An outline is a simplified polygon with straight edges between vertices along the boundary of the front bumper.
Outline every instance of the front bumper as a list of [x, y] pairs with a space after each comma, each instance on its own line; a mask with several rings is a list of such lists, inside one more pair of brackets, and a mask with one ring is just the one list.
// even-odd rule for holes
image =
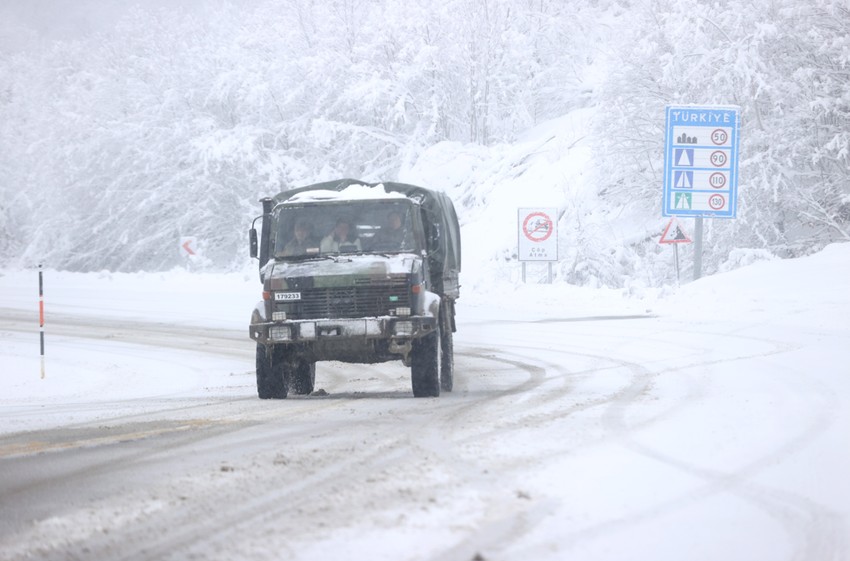
[[431, 316], [413, 316], [407, 317], [385, 316], [387, 317], [274, 321], [252, 323], [249, 328], [250, 337], [261, 344], [289, 344], [339, 341], [349, 339], [367, 340], [372, 339], [396, 341], [404, 341], [418, 338], [435, 331], [437, 323], [436, 318]]

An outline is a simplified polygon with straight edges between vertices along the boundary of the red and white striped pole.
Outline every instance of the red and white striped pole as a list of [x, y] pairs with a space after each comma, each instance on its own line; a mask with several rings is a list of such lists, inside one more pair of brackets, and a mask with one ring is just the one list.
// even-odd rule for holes
[[42, 264], [39, 264], [39, 322], [40, 344], [41, 368], [41, 378], [45, 379], [45, 370], [44, 357], [45, 353], [44, 336], [44, 307], [43, 284]]

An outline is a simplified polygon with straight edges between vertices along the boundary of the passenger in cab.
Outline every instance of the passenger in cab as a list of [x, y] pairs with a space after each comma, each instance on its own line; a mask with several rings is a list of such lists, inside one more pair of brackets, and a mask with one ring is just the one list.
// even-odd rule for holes
[[352, 225], [351, 221], [345, 218], [339, 218], [332, 232], [323, 238], [320, 248], [322, 253], [356, 252], [362, 249], [360, 241]]
[[304, 219], [299, 219], [296, 223], [293, 230], [293, 237], [285, 246], [282, 253], [283, 256], [292, 256], [316, 253], [320, 250], [318, 241], [312, 234], [312, 226]]

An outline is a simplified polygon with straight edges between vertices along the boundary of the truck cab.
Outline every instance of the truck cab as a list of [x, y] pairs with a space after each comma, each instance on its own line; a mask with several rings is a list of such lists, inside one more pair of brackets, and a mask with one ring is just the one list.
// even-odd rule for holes
[[315, 362], [328, 361], [371, 363], [399, 360], [411, 368], [412, 393], [417, 397], [435, 397], [453, 388], [453, 334], [456, 329], [455, 302], [459, 296], [460, 242], [457, 220], [451, 200], [443, 194], [413, 185], [394, 183], [372, 184], [346, 179], [289, 190], [265, 200], [259, 244], [255, 228], [250, 231], [252, 255], [259, 259], [263, 299], [252, 312], [249, 334], [257, 342], [257, 383], [259, 398], [286, 398], [289, 392], [308, 395], [315, 387]]

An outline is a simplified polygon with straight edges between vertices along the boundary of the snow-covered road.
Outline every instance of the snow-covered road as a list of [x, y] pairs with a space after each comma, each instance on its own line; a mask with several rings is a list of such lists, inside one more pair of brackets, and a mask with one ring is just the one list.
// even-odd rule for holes
[[[255, 398], [252, 345], [244, 329], [138, 319], [121, 323], [109, 313], [73, 313], [69, 305], [53, 316], [46, 377], [39, 379], [31, 314], [3, 300], [0, 312], [0, 356], [11, 368], [11, 397], [0, 398], [0, 558], [5, 559], [471, 559], [850, 560], [850, 405], [848, 300], [839, 286], [792, 297], [779, 308], [771, 301], [799, 277], [823, 274], [817, 267], [846, 267], [847, 247], [832, 256], [798, 264], [768, 263], [691, 285], [649, 313], [631, 306], [598, 314], [561, 306], [534, 310], [534, 297], [525, 298], [526, 311], [486, 310], [474, 304], [462, 310], [456, 340], [456, 390], [437, 399], [412, 399], [407, 369], [397, 365], [319, 364], [316, 384], [329, 394], [266, 402]], [[717, 299], [740, 311], [732, 314], [704, 303]], [[684, 301], [693, 305], [687, 314], [677, 312]]]

